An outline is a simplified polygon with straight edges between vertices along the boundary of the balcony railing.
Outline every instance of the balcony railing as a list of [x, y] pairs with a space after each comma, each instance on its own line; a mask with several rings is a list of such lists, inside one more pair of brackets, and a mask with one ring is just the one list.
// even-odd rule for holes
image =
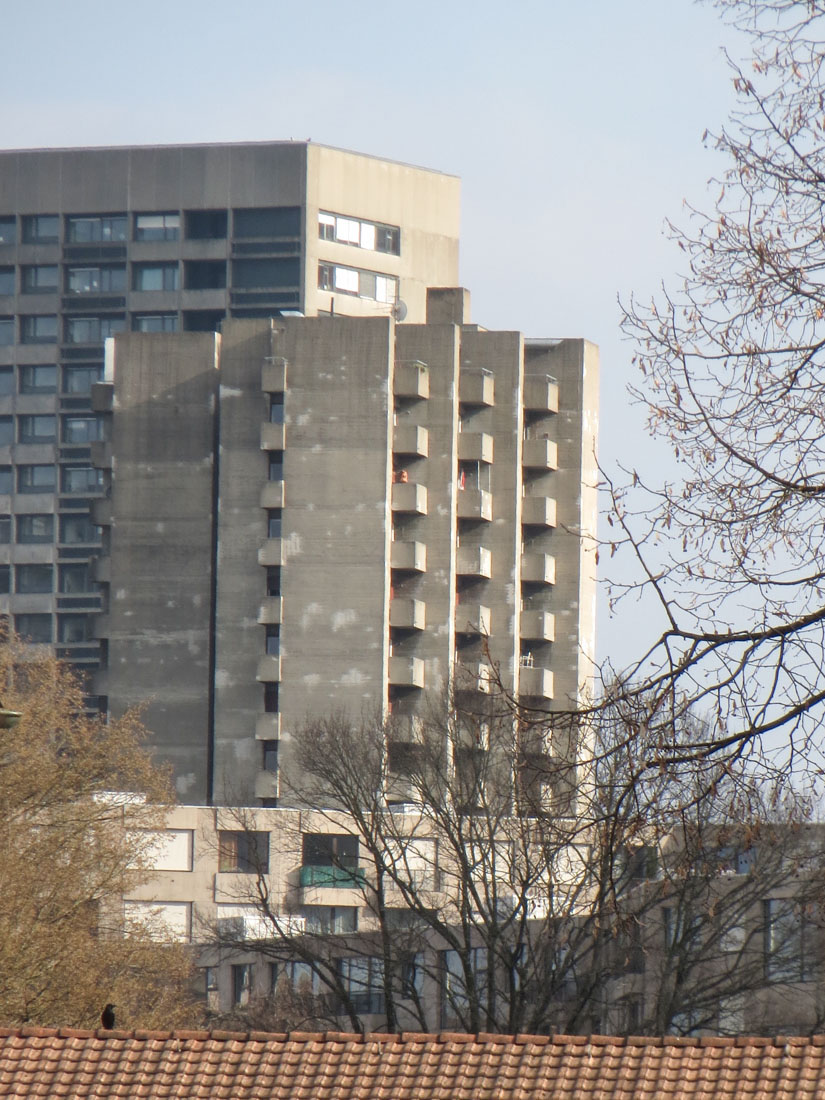
[[300, 869], [300, 887], [329, 888], [362, 888], [366, 883], [366, 874], [364, 869], [356, 867], [351, 868], [335, 865], [303, 865]]
[[523, 440], [522, 459], [522, 464], [525, 468], [540, 469], [558, 469], [557, 445], [554, 441], [544, 438], [532, 438]]
[[494, 405], [495, 381], [492, 371], [484, 369], [465, 369], [460, 372], [459, 385], [459, 399], [461, 403], [469, 405], [490, 406]]
[[558, 413], [559, 404], [558, 385], [553, 377], [548, 375], [541, 377], [529, 377], [524, 380], [523, 402], [524, 408], [530, 411]]
[[544, 496], [528, 496], [523, 499], [522, 506], [522, 525], [556, 527], [556, 499]]
[[461, 432], [458, 437], [458, 458], [462, 461], [479, 461], [489, 464], [493, 462], [494, 446], [492, 435], [482, 432]]
[[458, 518], [491, 521], [493, 513], [492, 494], [486, 490], [468, 488], [458, 492], [457, 511]]
[[393, 453], [400, 455], [427, 457], [429, 438], [428, 429], [420, 425], [403, 423], [395, 426], [393, 434]]

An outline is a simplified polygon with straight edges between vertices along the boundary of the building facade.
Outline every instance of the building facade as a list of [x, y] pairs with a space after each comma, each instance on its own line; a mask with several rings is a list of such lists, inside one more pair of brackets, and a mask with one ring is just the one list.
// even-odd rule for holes
[[[454, 686], [483, 696], [491, 677], [540, 710], [568, 710], [592, 676], [595, 615], [595, 452], [598, 370], [596, 349], [582, 340], [526, 340], [517, 332], [489, 332], [471, 323], [465, 290], [431, 289], [427, 322], [398, 324], [390, 317], [330, 317], [227, 320], [221, 334], [123, 335], [114, 340], [106, 383], [94, 388], [107, 439], [93, 454], [108, 495], [94, 505], [93, 520], [105, 530], [103, 551], [94, 573], [106, 607], [95, 626], [105, 657], [95, 688], [115, 712], [140, 702], [159, 757], [171, 763], [182, 801], [271, 806], [282, 796], [278, 776], [305, 721], [337, 710], [392, 712], [400, 756], [416, 739], [416, 723], [432, 699]], [[536, 747], [556, 757], [569, 756], [571, 745], [555, 743]]]
[[455, 177], [309, 143], [280, 142], [254, 144], [12, 151], [0, 153], [0, 608], [11, 615], [17, 632], [35, 642], [56, 644], [58, 655], [88, 669], [99, 664], [99, 646], [91, 624], [102, 603], [89, 563], [99, 552], [101, 533], [91, 518], [91, 503], [102, 494], [101, 474], [91, 463], [92, 448], [100, 439], [101, 423], [91, 404], [91, 387], [102, 376], [104, 340], [117, 332], [214, 332], [226, 318], [270, 317], [285, 309], [311, 316], [324, 311], [370, 317], [403, 316], [424, 320], [426, 287], [457, 282], [459, 182]]

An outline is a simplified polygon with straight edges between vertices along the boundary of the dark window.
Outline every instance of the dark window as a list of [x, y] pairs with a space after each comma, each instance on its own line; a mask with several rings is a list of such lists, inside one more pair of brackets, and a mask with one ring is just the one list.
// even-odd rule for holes
[[359, 1013], [374, 1014], [382, 1014], [385, 1009], [384, 986], [384, 970], [383, 959], [379, 957], [350, 956], [338, 959], [340, 981], [354, 1010]]
[[62, 393], [70, 394], [89, 394], [94, 383], [100, 381], [103, 375], [103, 368], [101, 364], [97, 366], [64, 366], [62, 375], [63, 381]]
[[241, 289], [264, 288], [277, 288], [297, 286], [300, 280], [300, 261], [296, 258], [283, 258], [281, 259], [258, 259], [236, 260], [232, 262], [232, 284], [234, 288]]
[[186, 310], [183, 314], [183, 327], [185, 331], [196, 332], [211, 332], [220, 331], [225, 315], [223, 310]]
[[17, 515], [17, 542], [29, 544], [49, 543], [53, 542], [54, 528], [54, 516], [47, 514], [35, 514], [31, 515]]
[[22, 289], [24, 293], [52, 293], [58, 290], [58, 267], [54, 265], [31, 265], [22, 267]]
[[282, 509], [270, 509], [267, 514], [268, 522], [268, 538], [280, 538], [282, 526]]
[[56, 486], [55, 465], [36, 464], [34, 465], [21, 465], [17, 467], [17, 492], [22, 493], [38, 493], [53, 492]]
[[72, 317], [67, 319], [66, 326], [66, 339], [68, 343], [99, 343], [125, 329], [125, 318], [121, 315], [116, 316], [86, 317]]
[[278, 689], [279, 685], [276, 683], [268, 683], [264, 685], [264, 709], [265, 713], [277, 713], [279, 708], [279, 694]]
[[304, 833], [302, 840], [302, 863], [306, 866], [335, 866], [351, 869], [358, 866], [359, 842], [357, 836], [348, 834]]
[[267, 655], [272, 656], [278, 656], [280, 653], [280, 637], [279, 626], [271, 624], [266, 626], [265, 650]]
[[53, 566], [49, 564], [25, 564], [15, 566], [15, 592], [26, 594], [39, 593], [49, 593], [53, 591]]
[[284, 424], [284, 393], [277, 393], [270, 396], [269, 419], [270, 423]]
[[375, 247], [376, 251], [394, 254], [396, 255], [400, 254], [400, 229], [396, 227], [377, 225], [376, 228]]
[[8, 544], [11, 540], [11, 517], [8, 515], [0, 515], [0, 544]]
[[0, 295], [13, 295], [15, 291], [15, 269], [12, 267], [0, 267]]
[[127, 234], [127, 219], [125, 214], [115, 214], [100, 216], [72, 216], [67, 219], [67, 239], [72, 242], [79, 243], [92, 243], [125, 241]]
[[283, 480], [283, 451], [273, 451], [269, 453], [268, 476], [269, 481], [279, 481]]
[[234, 211], [234, 235], [241, 238], [268, 237], [273, 238], [289, 236], [294, 237], [300, 235], [300, 218], [301, 212], [299, 207], [276, 207], [270, 208], [238, 209]]
[[0, 219], [0, 245], [7, 245], [16, 243], [17, 236], [16, 225], [16, 219], [12, 216], [2, 216]]
[[66, 279], [67, 291], [72, 294], [102, 293], [111, 292], [124, 292], [126, 288], [126, 266], [89, 267], [72, 266], [68, 269]]
[[179, 288], [179, 269], [177, 263], [147, 264], [133, 264], [132, 269], [133, 277], [132, 288], [137, 291], [173, 291]]
[[21, 342], [25, 344], [48, 343], [55, 343], [57, 339], [57, 316], [48, 314], [39, 315], [21, 315]]
[[62, 440], [63, 444], [79, 445], [86, 444], [99, 440], [101, 424], [97, 417], [86, 417], [64, 416], [62, 420]]
[[23, 241], [27, 243], [53, 243], [58, 241], [60, 232], [59, 217], [55, 215], [30, 215], [23, 217], [22, 232]]
[[334, 266], [326, 263], [320, 263], [318, 267], [318, 289], [328, 291], [332, 291], [334, 287]]
[[14, 344], [15, 340], [14, 317], [0, 317], [0, 346], [10, 346]]
[[59, 592], [66, 594], [81, 594], [95, 591], [96, 587], [91, 578], [90, 565], [86, 561], [81, 563], [61, 564], [59, 568]]
[[186, 290], [222, 289], [226, 287], [226, 261], [200, 260], [198, 261], [186, 261], [184, 265], [184, 283]]
[[0, 446], [9, 446], [13, 441], [13, 418], [10, 416], [0, 416]]
[[239, 873], [269, 873], [269, 833], [244, 830], [219, 832], [219, 871]]
[[265, 771], [272, 773], [277, 773], [278, 769], [278, 757], [279, 741], [275, 740], [266, 740], [262, 742], [263, 750], [263, 767]]
[[347, 933], [357, 931], [357, 908], [350, 907], [305, 906], [303, 911], [305, 915], [307, 932], [316, 934]]
[[91, 467], [81, 466], [62, 466], [61, 471], [61, 492], [68, 494], [82, 494], [99, 491], [102, 485], [102, 471]]
[[9, 465], [5, 466], [0, 466], [0, 494], [10, 494], [12, 491], [12, 467]]
[[773, 982], [793, 982], [808, 981], [812, 979], [815, 959], [816, 924], [804, 905], [790, 898], [764, 900], [763, 904], [764, 938], [764, 963], [766, 980]]
[[281, 569], [277, 566], [271, 566], [267, 568], [266, 582], [267, 596], [277, 596], [281, 594]]
[[228, 211], [224, 209], [185, 211], [185, 234], [187, 238], [198, 240], [210, 240], [226, 239], [228, 227]]
[[56, 392], [57, 384], [57, 366], [50, 364], [20, 366], [19, 371], [19, 384], [20, 392], [24, 394], [40, 394]]
[[15, 632], [25, 641], [37, 644], [47, 644], [52, 642], [52, 618], [50, 614], [17, 614], [15, 618]]
[[58, 627], [58, 641], [62, 643], [79, 643], [86, 642], [92, 639], [91, 624], [90, 616], [83, 614], [59, 614], [57, 619]]
[[89, 515], [80, 514], [78, 515], [61, 515], [60, 520], [60, 530], [59, 534], [61, 543], [76, 545], [94, 545], [100, 542], [101, 532], [99, 527], [93, 524]]
[[[0, 396], [14, 393], [14, 370], [10, 367], [5, 368], [0, 368]], [[2, 332], [2, 326], [0, 322], [0, 335]]]
[[155, 213], [137, 214], [135, 218], [135, 240], [142, 241], [160, 241], [164, 240], [171, 241], [178, 239], [180, 228], [180, 213], [168, 213]]
[[178, 318], [176, 313], [163, 313], [161, 314], [132, 314], [132, 327], [133, 331], [149, 333], [172, 332], [178, 331]]
[[56, 438], [56, 418], [52, 415], [28, 415], [18, 417], [18, 442], [32, 444], [53, 442]]
[[249, 1004], [252, 987], [252, 964], [233, 964], [231, 968], [232, 978], [233, 1007], [243, 1007]]
[[0, 594], [9, 594], [10, 590], [10, 565], [0, 565]]

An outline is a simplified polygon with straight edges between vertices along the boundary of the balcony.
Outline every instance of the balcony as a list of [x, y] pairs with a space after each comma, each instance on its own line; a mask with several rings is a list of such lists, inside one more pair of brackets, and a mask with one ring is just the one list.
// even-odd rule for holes
[[111, 442], [94, 441], [90, 443], [90, 457], [91, 465], [100, 469], [111, 470], [113, 463]]
[[90, 513], [93, 523], [99, 526], [111, 526], [113, 517], [112, 502], [110, 498], [98, 498], [91, 501]]
[[266, 509], [282, 508], [284, 505], [285, 494], [283, 481], [273, 481], [264, 483], [261, 489], [260, 500], [260, 507]]
[[262, 390], [266, 393], [281, 393], [286, 391], [287, 375], [287, 359], [276, 356], [269, 361], [265, 361], [262, 368]]
[[539, 412], [548, 412], [557, 413], [559, 408], [558, 387], [556, 380], [549, 375], [541, 377], [529, 377], [524, 379], [523, 398], [523, 406], [525, 410]]
[[268, 655], [259, 658], [257, 667], [256, 678], [257, 682], [279, 682], [281, 678], [281, 657]]
[[395, 628], [421, 630], [425, 629], [426, 617], [426, 606], [423, 600], [405, 598], [394, 598], [390, 600], [389, 621], [390, 626]]
[[549, 669], [537, 667], [526, 667], [522, 666], [519, 670], [519, 694], [532, 697], [553, 700], [553, 673]]
[[550, 612], [539, 610], [526, 610], [521, 612], [520, 621], [520, 638], [525, 640], [548, 641], [553, 641], [555, 637], [554, 620], [554, 615]]
[[266, 539], [258, 551], [258, 564], [262, 566], [280, 566], [284, 564], [284, 550], [282, 538]]
[[393, 435], [393, 453], [398, 455], [407, 456], [428, 457], [429, 430], [421, 425], [403, 423], [395, 425]]
[[262, 770], [256, 773], [254, 789], [254, 797], [262, 799], [270, 799], [279, 797], [279, 776], [277, 772], [271, 772]]
[[91, 401], [92, 411], [97, 412], [111, 412], [113, 409], [113, 383], [109, 382], [97, 382], [92, 384], [91, 395]]
[[469, 602], [457, 604], [455, 616], [455, 629], [457, 634], [483, 635], [488, 637], [491, 633], [491, 609], [483, 605]]
[[492, 494], [484, 490], [476, 489], [464, 489], [457, 492], [457, 515], [459, 519], [465, 519], [491, 521], [493, 512], [492, 503]]
[[261, 449], [267, 451], [280, 451], [284, 450], [286, 441], [285, 436], [285, 425], [282, 423], [275, 423], [266, 421], [261, 424]]
[[272, 597], [268, 597], [261, 603], [258, 614], [257, 623], [264, 625], [276, 625], [282, 623], [283, 599], [280, 595]]
[[366, 874], [364, 868], [333, 865], [303, 865], [300, 869], [300, 887], [306, 888], [360, 889], [366, 884]]
[[427, 554], [425, 544], [417, 541], [393, 541], [391, 545], [391, 554], [390, 563], [392, 569], [405, 571], [422, 572], [426, 571]]
[[393, 389], [394, 396], [405, 398], [429, 399], [429, 369], [426, 364], [420, 361], [396, 363], [394, 372]]
[[91, 562], [92, 576], [93, 580], [99, 583], [111, 583], [111, 557], [107, 555], [93, 558]]
[[461, 432], [458, 437], [458, 458], [462, 461], [479, 461], [489, 464], [493, 463], [494, 444], [492, 435], [482, 432]]
[[495, 380], [492, 372], [485, 369], [465, 369], [460, 372], [459, 383], [459, 400], [462, 404], [474, 406], [493, 406], [495, 399]]
[[265, 713], [258, 716], [256, 720], [255, 733], [256, 740], [279, 740], [281, 735], [281, 727], [280, 714], [276, 713]]
[[460, 546], [457, 552], [456, 571], [458, 575], [486, 578], [490, 578], [492, 573], [492, 559], [490, 550], [480, 546]]
[[478, 664], [468, 665], [455, 664], [454, 685], [456, 691], [462, 693], [479, 693], [488, 694], [495, 689], [495, 673], [486, 662], [482, 662]]
[[555, 499], [543, 496], [529, 496], [522, 499], [522, 525], [534, 526], [556, 527], [556, 503]]
[[400, 482], [392, 485], [391, 505], [393, 513], [427, 515], [427, 490], [425, 485], [409, 482]]
[[389, 662], [389, 682], [392, 686], [423, 688], [424, 684], [424, 662], [420, 658], [390, 657]]
[[523, 440], [522, 455], [522, 466], [531, 469], [550, 469], [554, 470], [558, 469], [557, 445], [554, 441], [544, 438], [532, 438]]
[[526, 553], [522, 555], [521, 568], [521, 578], [522, 582], [538, 584], [555, 584], [555, 560], [551, 555], [542, 553]]

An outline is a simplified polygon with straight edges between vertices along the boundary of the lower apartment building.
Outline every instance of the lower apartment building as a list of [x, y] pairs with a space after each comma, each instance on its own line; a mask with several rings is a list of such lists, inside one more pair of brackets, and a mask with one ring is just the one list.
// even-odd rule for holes
[[[103, 662], [94, 687], [114, 714], [139, 703], [158, 758], [171, 764], [181, 802], [269, 807], [301, 800], [281, 781], [305, 722], [337, 711], [392, 713], [397, 766], [413, 754], [419, 721], [433, 700], [456, 688], [482, 699], [494, 680], [515, 698], [543, 713], [568, 710], [587, 688], [594, 667], [597, 390], [597, 350], [583, 340], [527, 340], [518, 332], [492, 332], [470, 322], [468, 293], [460, 288], [429, 289], [426, 323], [397, 324], [391, 316], [227, 319], [221, 333], [123, 334], [108, 343], [105, 381], [93, 387], [93, 406], [104, 422], [104, 439], [91, 447], [104, 495], [93, 503], [93, 519], [104, 531], [94, 575], [104, 602], [95, 627]], [[577, 746], [551, 723], [534, 748], [538, 758], [575, 759]]]

